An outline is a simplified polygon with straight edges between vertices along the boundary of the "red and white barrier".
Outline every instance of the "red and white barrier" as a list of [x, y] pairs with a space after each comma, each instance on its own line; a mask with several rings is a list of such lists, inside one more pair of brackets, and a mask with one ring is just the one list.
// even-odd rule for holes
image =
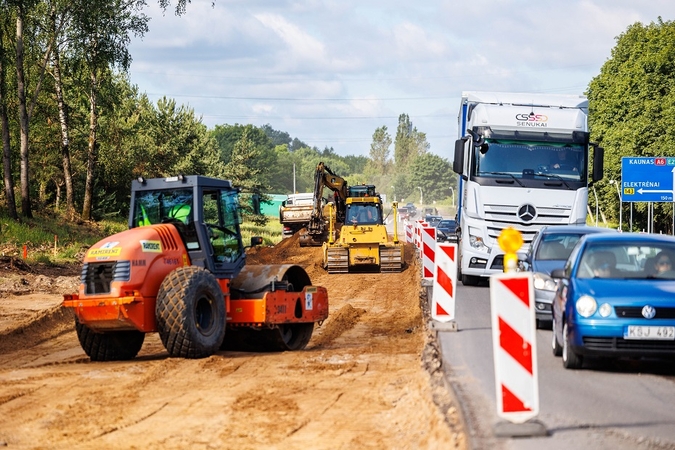
[[435, 255], [435, 270], [431, 308], [431, 313], [432, 319], [441, 322], [449, 322], [455, 320], [455, 301], [457, 281], [457, 244], [437, 243]]
[[409, 223], [405, 223], [405, 240], [408, 244], [413, 242], [413, 225]]
[[492, 275], [490, 281], [490, 288], [493, 344], [497, 405], [497, 416], [514, 423], [522, 423], [536, 416], [539, 410], [538, 378], [536, 340], [536, 328], [532, 272], [511, 272]]
[[422, 279], [433, 280], [434, 276], [435, 256], [436, 234], [436, 228], [430, 227], [422, 226], [421, 230], [422, 238], [422, 263], [423, 268], [422, 275]]

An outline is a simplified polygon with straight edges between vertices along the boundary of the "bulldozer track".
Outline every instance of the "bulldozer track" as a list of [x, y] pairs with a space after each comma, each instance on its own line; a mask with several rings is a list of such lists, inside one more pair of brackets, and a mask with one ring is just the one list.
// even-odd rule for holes
[[328, 273], [349, 273], [349, 256], [348, 249], [343, 247], [329, 247], [327, 250], [327, 267]]
[[380, 272], [401, 272], [403, 268], [401, 247], [380, 247]]

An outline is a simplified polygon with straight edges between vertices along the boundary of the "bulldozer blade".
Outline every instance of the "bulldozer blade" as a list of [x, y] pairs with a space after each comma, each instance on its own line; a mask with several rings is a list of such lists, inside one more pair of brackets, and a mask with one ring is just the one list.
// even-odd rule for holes
[[325, 239], [323, 235], [319, 235], [301, 234], [299, 238], [299, 242], [301, 247], [315, 247], [322, 246], [326, 239]]

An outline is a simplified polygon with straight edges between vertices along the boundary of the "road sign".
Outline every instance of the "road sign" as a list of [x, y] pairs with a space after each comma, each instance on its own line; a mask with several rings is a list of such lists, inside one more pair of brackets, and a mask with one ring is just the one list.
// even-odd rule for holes
[[533, 281], [531, 272], [511, 272], [492, 275], [490, 279], [490, 290], [494, 360], [497, 404], [497, 415], [513, 423], [522, 423], [536, 416], [539, 411], [539, 404], [535, 314], [534, 308]]
[[675, 186], [675, 158], [671, 157], [622, 157], [621, 197], [623, 202], [673, 202]]

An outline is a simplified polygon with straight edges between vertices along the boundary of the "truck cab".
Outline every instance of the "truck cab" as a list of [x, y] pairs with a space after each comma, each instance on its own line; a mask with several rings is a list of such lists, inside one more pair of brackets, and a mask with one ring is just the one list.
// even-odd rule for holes
[[[511, 227], [521, 232], [524, 242], [523, 253], [537, 231], [547, 225], [585, 224], [589, 183], [602, 179], [603, 161], [603, 150], [590, 142], [588, 126], [588, 102], [584, 96], [478, 92], [465, 92], [462, 96], [458, 120], [459, 138], [456, 142], [453, 169], [459, 176], [458, 222], [461, 232], [459, 240], [459, 273], [464, 284], [475, 285], [482, 278], [503, 271], [503, 252], [497, 244], [497, 238], [504, 229]], [[594, 147], [592, 171], [588, 172], [590, 147]]]

